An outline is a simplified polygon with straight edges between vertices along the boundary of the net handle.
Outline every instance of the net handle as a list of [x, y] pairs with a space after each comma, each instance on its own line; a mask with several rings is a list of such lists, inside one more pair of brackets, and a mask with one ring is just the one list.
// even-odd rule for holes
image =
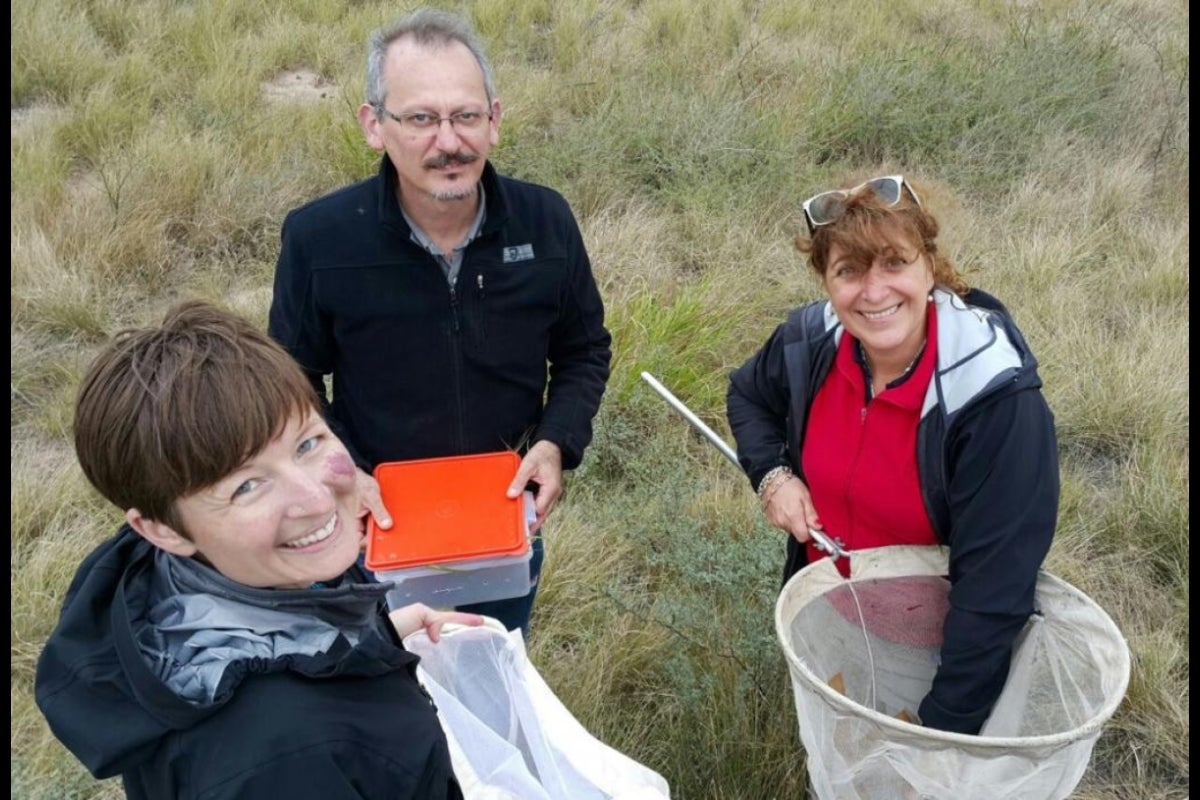
[[[643, 371], [640, 376], [647, 383], [674, 408], [736, 467], [741, 468], [736, 452], [717, 434], [660, 382], [647, 372]], [[838, 542], [819, 529], [810, 528], [809, 533], [817, 547], [835, 558], [848, 558], [849, 554]]]

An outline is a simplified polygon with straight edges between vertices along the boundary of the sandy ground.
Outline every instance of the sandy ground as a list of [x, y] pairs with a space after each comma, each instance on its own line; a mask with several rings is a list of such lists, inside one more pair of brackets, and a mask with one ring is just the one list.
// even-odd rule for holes
[[[305, 69], [285, 71], [261, 85], [262, 95], [267, 102], [286, 103], [318, 102], [335, 98], [339, 94], [336, 86], [323, 80], [318, 73]], [[62, 108], [48, 103], [39, 103], [34, 105], [10, 109], [10, 136], [14, 139], [35, 135], [63, 117], [67, 112]]]
[[271, 81], [262, 84], [263, 97], [269, 102], [315, 102], [333, 98], [336, 94], [336, 87], [332, 84], [327, 83], [315, 72], [303, 69], [282, 72]]

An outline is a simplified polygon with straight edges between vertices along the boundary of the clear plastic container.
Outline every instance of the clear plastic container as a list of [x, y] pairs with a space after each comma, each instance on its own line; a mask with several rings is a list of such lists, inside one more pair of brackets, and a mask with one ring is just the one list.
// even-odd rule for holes
[[387, 595], [389, 606], [395, 609], [418, 601], [434, 607], [447, 607], [523, 596], [530, 591], [530, 565], [532, 550], [528, 548], [522, 555], [473, 561], [463, 561], [442, 565], [375, 572], [380, 581], [395, 581], [396, 585]]

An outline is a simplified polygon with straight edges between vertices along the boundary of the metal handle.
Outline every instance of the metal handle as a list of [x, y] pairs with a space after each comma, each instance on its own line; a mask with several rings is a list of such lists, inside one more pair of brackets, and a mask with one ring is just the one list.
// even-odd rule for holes
[[643, 371], [640, 376], [653, 388], [694, 427], [701, 433], [732, 463], [740, 469], [740, 465], [735, 451], [715, 432], [699, 418], [661, 383], [647, 372]]
[[[733, 464], [741, 469], [736, 453], [723, 439], [698, 417], [681, 401], [660, 382], [647, 372], [643, 371], [640, 376], [645, 381], [674, 408]], [[813, 539], [816, 547], [836, 558], [846, 558], [850, 555], [837, 541], [818, 529], [810, 528], [809, 533]]]

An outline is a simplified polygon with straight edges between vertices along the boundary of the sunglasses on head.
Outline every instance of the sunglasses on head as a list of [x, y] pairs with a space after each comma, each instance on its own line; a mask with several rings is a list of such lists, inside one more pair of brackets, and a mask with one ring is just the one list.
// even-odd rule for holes
[[869, 191], [888, 207], [899, 203], [905, 188], [919, 208], [921, 203], [915, 191], [902, 175], [890, 175], [873, 178], [848, 190], [836, 190], [821, 192], [804, 201], [802, 208], [811, 234], [818, 227], [831, 224], [841, 218], [845, 212], [847, 200], [864, 192]]

